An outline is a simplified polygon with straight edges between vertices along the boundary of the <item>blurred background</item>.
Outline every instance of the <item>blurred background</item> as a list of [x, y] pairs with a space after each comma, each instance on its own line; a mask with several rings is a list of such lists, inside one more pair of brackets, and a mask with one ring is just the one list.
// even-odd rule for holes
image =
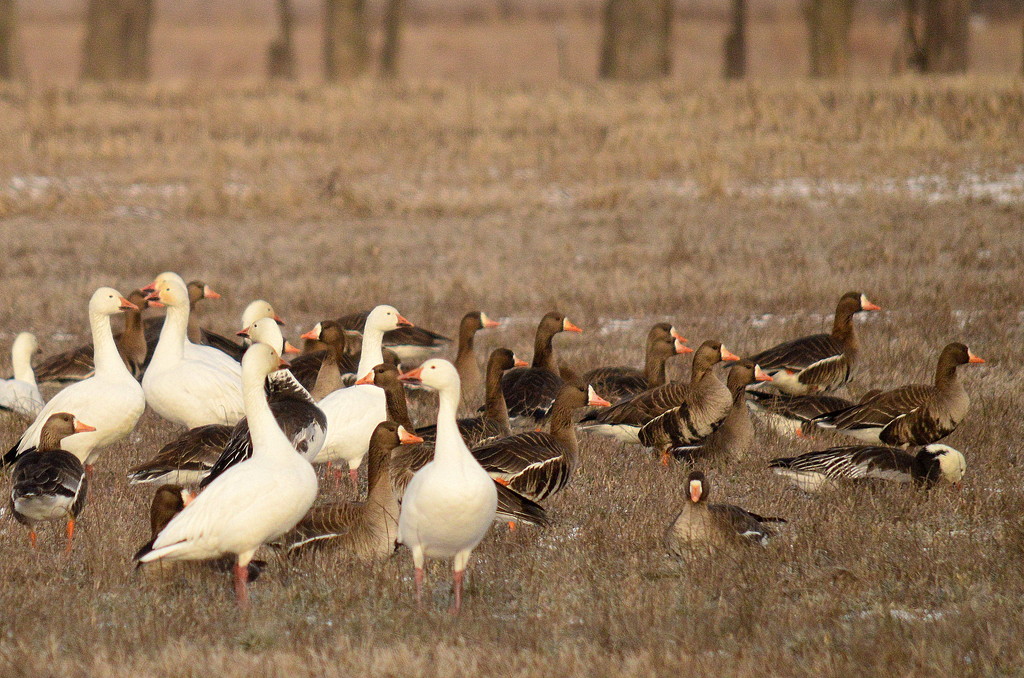
[[514, 83], [587, 82], [600, 78], [638, 80], [666, 77], [684, 84], [718, 78], [792, 79], [811, 76], [873, 79], [903, 72], [1005, 74], [1021, 73], [1024, 0], [45, 0], [0, 0], [0, 77], [44, 85], [66, 85], [80, 80], [259, 81], [271, 77], [311, 82], [371, 76]]

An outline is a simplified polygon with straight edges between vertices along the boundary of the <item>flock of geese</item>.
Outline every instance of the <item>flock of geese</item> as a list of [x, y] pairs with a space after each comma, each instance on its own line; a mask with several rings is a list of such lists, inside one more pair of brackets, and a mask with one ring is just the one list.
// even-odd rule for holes
[[[87, 304], [92, 343], [32, 364], [38, 345], [31, 333], [18, 334], [12, 349], [14, 378], [0, 382], [0, 406], [33, 420], [2, 459], [11, 472], [11, 514], [28, 528], [33, 548], [40, 523], [66, 521], [69, 553], [77, 519], [86, 502], [88, 480], [104, 449], [131, 433], [146, 408], [186, 430], [128, 473], [130, 483], [158, 485], [151, 507], [151, 540], [133, 556], [140, 567], [163, 576], [175, 572], [175, 561], [205, 561], [232, 568], [238, 604], [248, 605], [248, 584], [266, 564], [253, 558], [264, 544], [291, 553], [326, 547], [369, 560], [389, 557], [401, 543], [413, 553], [417, 602], [422, 596], [425, 559], [453, 559], [455, 612], [461, 607], [463, 575], [472, 553], [495, 520], [542, 527], [550, 521], [541, 503], [568, 486], [578, 466], [580, 431], [652, 449], [664, 465], [676, 459], [693, 469], [743, 458], [754, 444], [753, 412], [784, 436], [810, 436], [818, 427], [849, 435], [859, 443], [770, 461], [768, 468], [811, 493], [848, 481], [893, 481], [924, 486], [959, 482], [966, 471], [963, 453], [937, 442], [954, 431], [967, 414], [970, 401], [956, 374], [960, 365], [985, 362], [961, 343], [950, 343], [939, 354], [934, 383], [868, 391], [857, 403], [830, 394], [850, 382], [859, 350], [852, 317], [880, 308], [858, 292], [840, 298], [831, 333], [798, 338], [742, 359], [715, 340], [692, 349], [672, 324], [655, 323], [646, 338], [644, 367], [606, 366], [579, 373], [554, 358], [553, 337], [583, 331], [559, 312], [546, 313], [538, 326], [530, 365], [504, 347], [492, 351], [482, 372], [474, 350], [474, 334], [499, 325], [482, 312], [467, 313], [460, 322], [454, 362], [434, 357], [450, 339], [412, 324], [390, 305], [315, 324], [297, 349], [282, 334], [280, 318], [267, 301], [253, 301], [242, 316], [242, 344], [200, 327], [191, 308], [201, 300], [220, 297], [207, 285], [166, 272], [127, 298], [108, 286], [96, 290]], [[665, 548], [674, 555], [766, 542], [781, 518], [763, 517], [730, 504], [708, 504], [709, 480], [695, 469], [687, 478], [687, 502], [665, 531]], [[324, 485], [359, 487], [364, 466], [368, 490], [362, 502], [323, 497], [314, 465], [325, 465]], [[416, 426], [410, 417], [409, 401], [432, 407], [423, 389], [437, 392], [436, 423]], [[689, 381], [667, 381], [666, 361], [677, 354], [693, 354]], [[66, 385], [45, 403], [36, 384], [43, 381]], [[110, 317], [125, 313], [124, 329], [115, 335]], [[142, 318], [148, 307], [165, 307], [163, 317]], [[724, 383], [715, 370], [722, 362], [730, 367]]]

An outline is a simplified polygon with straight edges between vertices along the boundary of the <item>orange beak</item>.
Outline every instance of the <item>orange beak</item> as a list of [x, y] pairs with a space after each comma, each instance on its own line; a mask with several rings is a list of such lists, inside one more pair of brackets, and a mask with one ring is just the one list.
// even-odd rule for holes
[[588, 386], [588, 406], [605, 407], [610, 407], [611, 403], [600, 396], [595, 392], [592, 386]]
[[514, 367], [527, 367], [529, 364], [525, 361], [513, 355], [514, 359]]
[[985, 363], [986, 361], [982, 358], [974, 354], [968, 349], [969, 363]]
[[572, 323], [568, 318], [563, 318], [563, 331], [567, 331], [581, 333], [584, 331], [582, 329]]
[[398, 433], [401, 444], [414, 444], [423, 442], [423, 438], [411, 433], [404, 428], [404, 426], [399, 426]]
[[124, 297], [119, 297], [120, 305], [120, 310], [125, 311], [129, 310], [133, 310], [138, 311], [139, 307]]
[[187, 506], [195, 499], [196, 495], [192, 492], [186, 489], [182, 489], [181, 492], [182, 501], [184, 506]]
[[281, 358], [279, 358], [278, 369], [281, 369], [289, 367], [289, 363]]
[[245, 328], [236, 333], [236, 336], [245, 337], [249, 337], [249, 332], [251, 328]]
[[481, 312], [480, 314], [482, 327], [485, 329], [489, 329], [499, 327], [500, 323], [489, 318], [486, 314]]
[[865, 297], [862, 301], [862, 310], [869, 311], [874, 311], [881, 310], [881, 307], [871, 302]]
[[674, 348], [676, 354], [685, 354], [692, 353], [695, 351], [693, 349], [682, 344], [680, 339], [676, 338], [674, 341]]
[[724, 361], [736, 361], [740, 359], [739, 356], [736, 355], [727, 350], [723, 345], [721, 348], [721, 359]]
[[278, 325], [282, 326], [286, 323], [285, 322], [281, 317], [276, 314], [275, 313], [272, 317], [273, 319]]
[[143, 293], [152, 294], [156, 289], [156, 281], [154, 281], [144, 287], [140, 288]]
[[398, 327], [414, 327], [414, 325], [400, 314], [397, 315], [397, 321]]
[[284, 345], [284, 353], [289, 354], [298, 354], [302, 351], [286, 341]]
[[701, 483], [696, 481], [690, 483], [689, 490], [690, 498], [692, 502], [697, 503], [701, 496], [702, 492], [702, 488]]
[[301, 335], [300, 338], [307, 340], [315, 340], [313, 341], [319, 340], [319, 332], [316, 331], [316, 328], [315, 328]]
[[673, 325], [670, 329], [670, 333], [673, 339], [677, 341], [682, 343], [686, 343], [687, 339], [682, 336], [676, 329]]
[[399, 375], [399, 381], [410, 383], [418, 383], [421, 381], [422, 373], [422, 367], [420, 367]]
[[766, 382], [769, 381], [773, 381], [773, 378], [762, 370], [759, 365], [755, 365], [754, 377], [756, 381]]
[[221, 295], [212, 289], [209, 285], [204, 285], [204, 298], [209, 299], [220, 299]]
[[74, 426], [74, 433], [80, 433], [96, 431], [97, 429], [82, 422], [76, 419]]
[[374, 381], [373, 376], [375, 372], [371, 371], [361, 378], [357, 380], [356, 385], [373, 385]]

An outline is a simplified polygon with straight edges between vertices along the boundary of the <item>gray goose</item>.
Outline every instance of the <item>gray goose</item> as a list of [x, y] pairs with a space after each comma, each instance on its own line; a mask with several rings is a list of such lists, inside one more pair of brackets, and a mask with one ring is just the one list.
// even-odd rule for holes
[[[421, 434], [419, 429], [414, 429], [408, 410], [405, 390], [396, 366], [381, 363], [360, 383], [371, 383], [384, 390], [388, 419], [397, 422], [408, 431], [415, 431], [419, 443], [403, 445], [392, 453], [390, 469], [395, 493], [401, 498], [414, 474], [434, 459], [434, 445], [436, 438], [436, 424], [424, 428], [425, 433]], [[497, 508], [497, 519], [514, 523], [520, 522], [544, 527], [548, 522], [544, 508], [500, 484], [497, 488], [498, 501]], [[469, 436], [478, 431], [477, 419], [458, 420], [460, 434], [470, 447]]]
[[[697, 401], [714, 421], [725, 415], [731, 401], [728, 391], [713, 373], [712, 368], [723, 360], [731, 361], [740, 359], [716, 341], [705, 341], [694, 353], [690, 379], [688, 383], [675, 382], [643, 392], [603, 411], [590, 412], [579, 422], [584, 430], [613, 438], [622, 442], [640, 444], [640, 430], [653, 420], [685, 403]], [[713, 407], [702, 406], [713, 396]], [[659, 440], [657, 444], [664, 446], [668, 442]], [[705, 428], [706, 423], [702, 418], [701, 431]], [[653, 436], [653, 428], [648, 431]]]
[[783, 343], [749, 357], [773, 377], [773, 385], [777, 390], [792, 395], [803, 395], [837, 389], [850, 381], [858, 350], [858, 343], [851, 319], [857, 312], [879, 310], [879, 306], [869, 301], [865, 295], [857, 292], [848, 292], [840, 298], [836, 310], [831, 334], [816, 334]]
[[751, 384], [773, 380], [760, 367], [748, 360], [741, 360], [731, 366], [727, 380], [727, 387], [732, 397], [732, 405], [719, 427], [709, 435], [688, 443], [678, 442], [673, 438], [670, 452], [675, 458], [692, 462], [699, 459], [712, 459], [725, 458], [734, 460], [743, 458], [752, 446], [754, 434], [749, 412], [746, 403], [746, 387]]
[[772, 459], [768, 465], [777, 474], [795, 483], [802, 491], [813, 492], [837, 486], [841, 481], [875, 479], [903, 483], [912, 483], [929, 488], [938, 483], [943, 482], [958, 486], [966, 471], [966, 460], [961, 452], [946, 445], [935, 443], [922, 447], [913, 455], [898, 448], [879, 446], [845, 446], [804, 454], [796, 457]]
[[547, 419], [555, 399], [565, 382], [559, 375], [559, 370], [553, 354], [552, 339], [558, 333], [566, 331], [579, 333], [583, 331], [560, 313], [553, 311], [546, 314], [540, 322], [536, 331], [532, 366], [513, 369], [502, 376], [502, 387], [510, 418], [519, 425], [538, 426]]
[[67, 551], [71, 551], [76, 520], [85, 505], [88, 485], [85, 469], [80, 460], [72, 454], [60, 449], [61, 441], [69, 435], [97, 430], [76, 419], [71, 413], [53, 413], [43, 425], [38, 446], [19, 457], [13, 468], [10, 502], [12, 512], [17, 521], [29, 527], [29, 538], [33, 549], [37, 544], [36, 527], [39, 523], [66, 519]]
[[365, 502], [334, 502], [313, 507], [291, 532], [282, 538], [282, 544], [289, 554], [308, 546], [327, 546], [351, 554], [362, 560], [384, 559], [394, 553], [399, 511], [399, 504], [389, 477], [390, 458], [393, 450], [400, 445], [422, 442], [421, 438], [409, 433], [405, 427], [393, 421], [384, 421], [377, 425], [370, 438], [368, 454], [368, 494]]
[[551, 409], [550, 432], [535, 431], [520, 433], [473, 449], [471, 453], [497, 482], [534, 501], [541, 501], [563, 489], [571, 479], [577, 463], [578, 445], [573, 418], [574, 411], [585, 406], [602, 407], [610, 404], [595, 393], [593, 388], [565, 384], [559, 392]]
[[765, 545], [775, 533], [764, 523], [785, 521], [779, 518], [766, 518], [730, 504], [710, 504], [707, 500], [710, 490], [710, 484], [701, 471], [693, 471], [688, 478], [688, 500], [668, 528], [664, 537], [664, 546], [671, 555], [681, 557], [688, 555], [695, 547], [712, 552], [722, 549], [743, 545]]
[[[419, 326], [410, 326], [384, 332], [383, 345], [393, 350], [401, 363], [419, 363], [439, 352], [445, 345], [451, 343], [451, 339], [440, 334]], [[363, 311], [349, 314], [337, 319], [337, 323], [347, 330], [362, 331], [370, 311]]]
[[[115, 341], [119, 352], [129, 371], [137, 378], [141, 376], [150, 353], [143, 329], [142, 313], [148, 306], [147, 295], [140, 290], [133, 290], [127, 298], [137, 309], [127, 309], [124, 314], [124, 331], [115, 335]], [[94, 349], [91, 344], [87, 344], [52, 356], [42, 361], [35, 369], [37, 383], [46, 383], [50, 382], [67, 383], [84, 380], [92, 376], [95, 371], [93, 356]]]
[[[763, 418], [771, 428], [781, 435], [788, 435], [798, 437], [809, 437], [814, 428], [813, 419], [818, 416], [851, 407], [857, 403], [840, 397], [828, 395], [817, 395], [795, 396], [758, 390], [748, 390], [747, 395], [747, 407]], [[862, 401], [877, 394], [881, 391], [870, 391]]]
[[463, 404], [467, 406], [473, 402], [482, 383], [482, 377], [474, 349], [474, 339], [477, 331], [499, 327], [500, 323], [491, 319], [484, 313], [479, 311], [465, 313], [459, 325], [457, 354], [454, 363], [460, 377]]
[[[357, 343], [361, 349], [361, 342], [349, 342], [350, 333], [333, 320], [325, 320], [316, 324], [313, 329], [300, 336], [305, 342], [302, 354], [290, 360], [289, 368], [303, 386], [313, 394], [314, 399], [319, 400], [335, 390], [351, 384], [359, 377], [354, 374], [358, 364], [359, 350], [353, 350], [352, 343]], [[315, 343], [322, 348], [307, 351], [305, 347]]]
[[850, 408], [816, 417], [813, 421], [820, 427], [837, 431], [871, 444], [880, 444], [896, 446], [923, 445], [939, 441], [952, 433], [967, 414], [970, 403], [967, 393], [957, 377], [957, 368], [964, 364], [985, 363], [983, 359], [975, 355], [963, 343], [950, 343], [942, 350], [937, 363], [934, 385], [915, 384], [880, 393]]
[[664, 385], [666, 381], [666, 360], [676, 354], [692, 353], [694, 350], [684, 345], [685, 339], [668, 323], [657, 323], [650, 329], [646, 340], [645, 365], [643, 370], [624, 366], [596, 368], [584, 374], [582, 378], [583, 382], [591, 385], [608, 400], [614, 404], [652, 388]]

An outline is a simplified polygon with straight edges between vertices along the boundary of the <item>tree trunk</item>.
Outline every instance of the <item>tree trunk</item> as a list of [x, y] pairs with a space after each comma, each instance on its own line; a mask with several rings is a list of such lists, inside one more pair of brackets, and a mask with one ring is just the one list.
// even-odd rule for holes
[[81, 72], [82, 78], [88, 80], [146, 80], [149, 75], [149, 41], [153, 18], [153, 0], [89, 0]]
[[325, 77], [330, 81], [339, 81], [355, 77], [365, 72], [368, 65], [368, 46], [365, 13], [365, 0], [325, 0], [325, 41], [324, 45]]
[[400, 46], [401, 23], [404, 10], [405, 0], [387, 0], [384, 10], [383, 21], [383, 28], [384, 36], [381, 54], [380, 70], [382, 75], [386, 77], [393, 77], [397, 75]]
[[0, 0], [0, 80], [19, 80], [25, 78], [25, 70], [19, 43], [18, 41], [16, 0]]
[[845, 76], [849, 71], [849, 38], [854, 0], [807, 0], [804, 10], [808, 28], [810, 60], [810, 76], [824, 78]]
[[290, 0], [277, 0], [277, 6], [279, 34], [269, 45], [267, 55], [268, 76], [272, 79], [294, 79], [296, 75], [296, 60], [293, 41], [294, 11]]
[[747, 0], [732, 0], [731, 30], [724, 41], [724, 78], [729, 79], [743, 79], [746, 74], [746, 36]]
[[672, 0], [605, 0], [603, 21], [604, 31], [600, 62], [600, 77], [628, 80], [652, 79], [669, 74], [671, 69], [671, 29], [673, 5]]
[[935, 73], [959, 73], [967, 71], [968, 57], [970, 0], [924, 0], [924, 37], [923, 44], [925, 71]]

